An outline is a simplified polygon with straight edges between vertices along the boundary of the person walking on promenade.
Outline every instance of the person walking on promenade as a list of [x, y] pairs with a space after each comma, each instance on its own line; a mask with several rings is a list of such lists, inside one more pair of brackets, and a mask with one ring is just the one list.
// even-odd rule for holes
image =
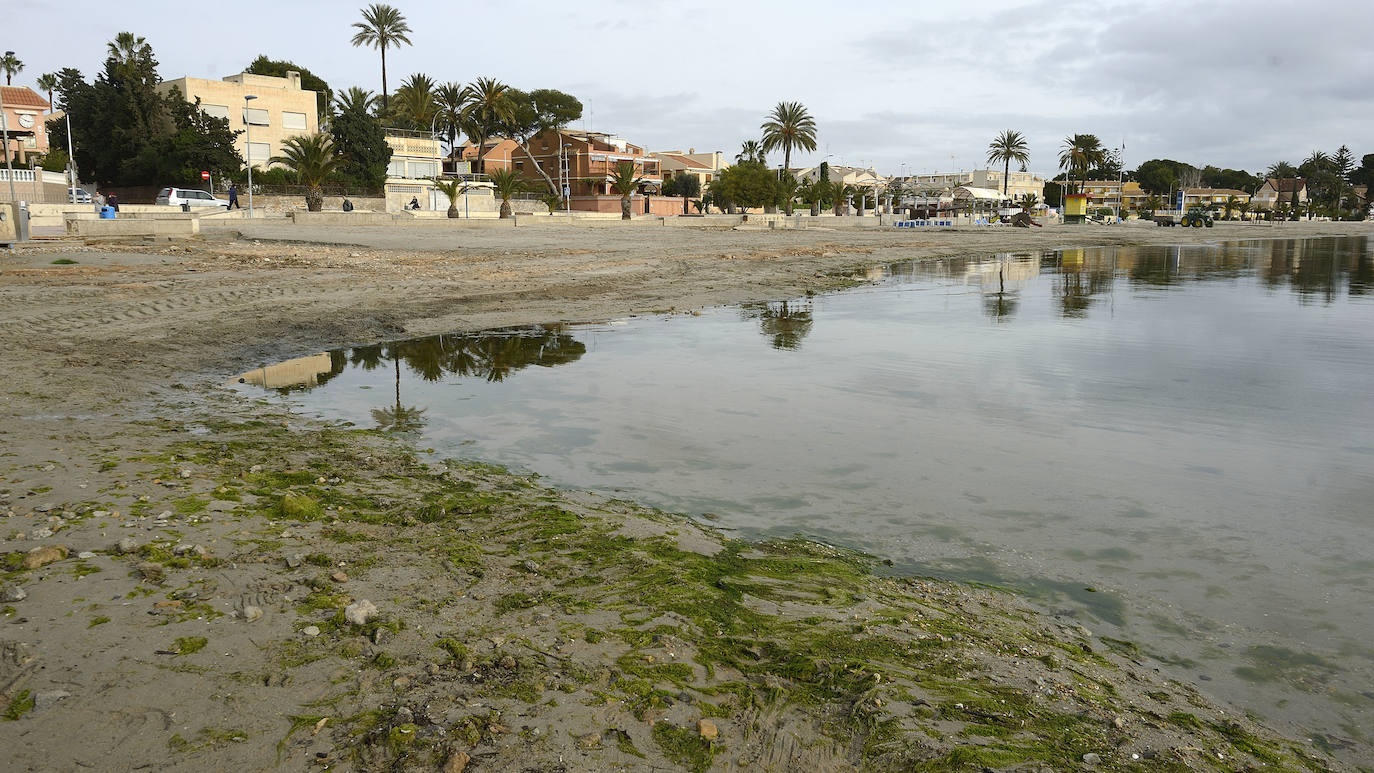
[[236, 184], [231, 182], [231, 183], [228, 193], [228, 202], [227, 210], [237, 208], [241, 209], [238, 199], [238, 193]]

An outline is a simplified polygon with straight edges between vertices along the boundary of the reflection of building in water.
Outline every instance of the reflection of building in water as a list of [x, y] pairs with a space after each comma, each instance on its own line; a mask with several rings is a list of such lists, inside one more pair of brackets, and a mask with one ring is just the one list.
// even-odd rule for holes
[[1040, 264], [1037, 258], [1028, 255], [971, 263], [966, 266], [964, 276], [966, 284], [979, 286], [983, 293], [1020, 289], [1025, 282], [1038, 276], [1040, 272]]
[[238, 377], [238, 383], [246, 383], [273, 389], [296, 386], [317, 386], [320, 376], [330, 374], [333, 369], [333, 360], [327, 352], [314, 355], [293, 359], [247, 372]]

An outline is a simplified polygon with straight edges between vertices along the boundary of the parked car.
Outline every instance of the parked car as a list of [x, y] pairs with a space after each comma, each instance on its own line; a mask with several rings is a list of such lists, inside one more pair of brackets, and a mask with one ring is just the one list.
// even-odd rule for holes
[[209, 192], [196, 189], [188, 189], [169, 187], [161, 190], [156, 199], [156, 204], [176, 206], [188, 205], [192, 207], [219, 207], [228, 208], [229, 202], [215, 197]]
[[69, 200], [78, 204], [88, 204], [92, 203], [92, 198], [89, 192], [81, 188], [72, 187], [69, 191]]

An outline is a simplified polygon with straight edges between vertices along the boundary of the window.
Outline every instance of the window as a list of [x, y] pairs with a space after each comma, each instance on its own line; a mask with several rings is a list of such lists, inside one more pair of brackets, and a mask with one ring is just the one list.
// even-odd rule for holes
[[297, 130], [304, 131], [308, 129], [307, 121], [307, 117], [305, 113], [291, 112], [282, 112], [282, 128], [289, 130]]
[[269, 115], [267, 109], [249, 108], [245, 108], [244, 113], [244, 123], [256, 126], [269, 126]]
[[390, 177], [406, 177], [406, 165], [404, 160], [393, 160], [389, 162], [387, 175]]
[[265, 162], [271, 157], [270, 144], [266, 143], [253, 142], [248, 144], [248, 162]]
[[228, 106], [201, 103], [201, 111], [208, 116], [216, 118], [229, 119], [229, 110]]
[[410, 161], [408, 165], [409, 169], [408, 177], [415, 179], [435, 177], [439, 175], [438, 163], [429, 161], [421, 162]]

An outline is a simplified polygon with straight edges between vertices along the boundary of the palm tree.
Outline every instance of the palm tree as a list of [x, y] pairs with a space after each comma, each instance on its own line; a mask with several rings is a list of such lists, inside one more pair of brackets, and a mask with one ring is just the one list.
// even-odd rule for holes
[[1225, 219], [1229, 220], [1232, 219], [1232, 215], [1239, 203], [1239, 198], [1234, 195], [1228, 195], [1223, 207]]
[[428, 126], [435, 114], [436, 104], [434, 97], [434, 81], [422, 73], [416, 73], [402, 83], [397, 92], [398, 102], [394, 117], [401, 123], [409, 124], [408, 128], [419, 130]]
[[371, 92], [355, 86], [336, 94], [334, 102], [335, 114], [354, 113], [371, 114], [379, 98]]
[[1247, 213], [1251, 206], [1251, 202], [1242, 200], [1237, 203], [1235, 207], [1240, 216], [1240, 218], [1243, 222]]
[[151, 48], [144, 37], [135, 35], [130, 32], [125, 31], [117, 34], [112, 42], [107, 43], [108, 56], [123, 64], [128, 64], [151, 53]]
[[1017, 199], [1017, 204], [1028, 211], [1033, 209], [1039, 202], [1037, 195], [1033, 193], [1026, 193]]
[[36, 85], [47, 93], [51, 113], [53, 102], [53, 92], [57, 87], [59, 82], [57, 74], [51, 73], [46, 73], [39, 76], [36, 80]]
[[485, 142], [500, 123], [513, 120], [515, 107], [508, 95], [509, 86], [493, 78], [479, 78], [464, 88], [461, 115], [462, 121], [469, 126], [470, 131], [477, 133], [473, 138], [477, 145], [477, 163], [476, 172], [483, 172], [483, 157]]
[[283, 141], [281, 155], [270, 158], [268, 164], [281, 164], [295, 173], [299, 182], [307, 187], [306, 200], [308, 211], [317, 212], [322, 209], [323, 197], [322, 186], [326, 178], [338, 168], [341, 162], [335, 151], [331, 137], [327, 134], [293, 136]]
[[[817, 147], [815, 120], [800, 102], [779, 102], [762, 126], [762, 150], [766, 152], [779, 148], [784, 152], [783, 176], [791, 176], [790, 157], [794, 148], [813, 152]], [[791, 196], [785, 200], [785, 213], [789, 215], [793, 212]]]
[[13, 76], [16, 75], [24, 69], [24, 64], [12, 52], [8, 52], [7, 54], [0, 58], [0, 69], [4, 69], [6, 80], [6, 86], [11, 85]]
[[434, 120], [449, 147], [449, 155], [456, 159], [457, 150], [456, 141], [461, 129], [463, 107], [465, 100], [462, 86], [455, 82], [448, 82], [434, 90], [435, 110]]
[[1080, 175], [1082, 182], [1086, 183], [1089, 170], [1104, 163], [1108, 154], [1094, 134], [1076, 134], [1064, 140], [1059, 158], [1060, 168], [1071, 173], [1076, 171]]
[[461, 214], [457, 207], [458, 196], [466, 189], [466, 182], [459, 179], [448, 179], [436, 177], [433, 180], [436, 188], [448, 198], [449, 204], [447, 211], [447, 217], [453, 219], [459, 218]]
[[1016, 161], [1022, 165], [1027, 164], [1029, 160], [1028, 146], [1024, 137], [1019, 132], [1011, 130], [1005, 130], [989, 144], [987, 160], [990, 164], [1000, 160], [1004, 162], [1004, 180], [1003, 193], [1005, 198], [1008, 192], [1009, 168], [1011, 161]]
[[764, 152], [758, 140], [747, 140], [742, 144], [740, 153], [735, 158], [737, 163], [752, 162], [763, 163]]
[[641, 181], [633, 162], [623, 161], [616, 164], [615, 171], [611, 176], [611, 185], [613, 190], [621, 196], [621, 206], [622, 220], [628, 220], [632, 219], [631, 208], [631, 196], [636, 190]]
[[524, 178], [513, 170], [504, 168], [493, 171], [489, 176], [495, 192], [501, 201], [499, 218], [509, 218], [513, 215], [510, 200], [515, 194], [525, 190], [526, 184]]
[[382, 78], [382, 105], [384, 112], [388, 105], [388, 98], [386, 68], [386, 49], [412, 44], [407, 35], [411, 31], [403, 15], [396, 9], [389, 5], [375, 3], [362, 10], [363, 22], [356, 22], [351, 25], [359, 30], [352, 38], [351, 43], [356, 47], [367, 45], [379, 49], [381, 54]]

